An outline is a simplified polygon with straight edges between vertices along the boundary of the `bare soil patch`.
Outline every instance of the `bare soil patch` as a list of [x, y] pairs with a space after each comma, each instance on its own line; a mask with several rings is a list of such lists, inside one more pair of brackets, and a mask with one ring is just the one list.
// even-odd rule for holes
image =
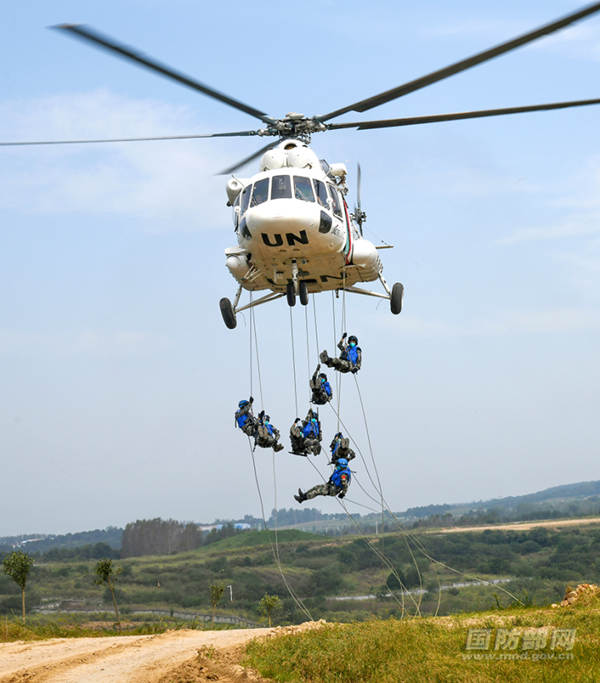
[[474, 532], [489, 530], [503, 530], [526, 531], [541, 527], [552, 528], [556, 528], [568, 526], [577, 526], [591, 524], [600, 524], [600, 517], [584, 518], [558, 520], [548, 520], [528, 522], [519, 522], [503, 524], [474, 526], [470, 527], [455, 527], [438, 529], [430, 533], [451, 533]]
[[64, 638], [25, 642], [21, 641], [0, 644], [0, 683], [46, 682], [51, 683], [78, 683], [90, 681], [101, 683], [177, 683], [216, 680], [223, 682], [267, 681], [254, 671], [245, 669], [239, 664], [246, 642], [258, 637], [268, 637], [283, 633], [293, 633], [321, 627], [325, 622], [320, 621], [284, 627], [211, 631], [179, 630], [153, 635], [86, 638]]

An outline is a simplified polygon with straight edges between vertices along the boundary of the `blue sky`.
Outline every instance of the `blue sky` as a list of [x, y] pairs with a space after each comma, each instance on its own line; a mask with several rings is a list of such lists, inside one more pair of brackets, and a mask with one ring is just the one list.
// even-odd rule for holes
[[[213, 174], [259, 147], [256, 140], [232, 139], [58, 148], [4, 148], [0, 153], [0, 449], [4, 487], [0, 505], [0, 534], [78, 530], [158, 516], [199, 521], [259, 512], [247, 446], [233, 427], [232, 410], [249, 391], [247, 318], [231, 333], [221, 322], [217, 299], [234, 294], [234, 283], [224, 267], [223, 248], [235, 244], [222, 178]], [[405, 310], [397, 318], [375, 300], [347, 297], [348, 331], [358, 334], [365, 358], [359, 379], [386, 496], [394, 508], [513, 495], [573, 481], [597, 479], [600, 315], [600, 154], [597, 107], [376, 131], [337, 131], [312, 138], [319, 156], [362, 168], [367, 237], [396, 245], [384, 253], [385, 277], [406, 284]], [[272, 115], [323, 113], [392, 87], [550, 21], [579, 7], [568, 1], [477, 3], [469, 1], [412, 3], [307, 2], [301, 7], [261, 2], [216, 5], [186, 1], [46, 2], [39, 0], [5, 7], [0, 123], [2, 140], [125, 136], [215, 132], [256, 127], [251, 117], [48, 29], [61, 22], [84, 22]], [[339, 120], [372, 119], [599, 97], [600, 19], [593, 19], [362, 115], [351, 113]], [[257, 311], [265, 406], [284, 435], [295, 416], [288, 309], [279, 301]], [[312, 485], [318, 476], [305, 460], [282, 454], [277, 459], [278, 506], [291, 506], [294, 489]], [[343, 379], [342, 417], [363, 447], [366, 441], [353, 380]], [[307, 368], [304, 309], [294, 309], [300, 402], [304, 406]], [[321, 346], [333, 347], [331, 298], [323, 294], [316, 301]], [[268, 509], [274, 504], [271, 453], [256, 454]], [[335, 432], [335, 419], [324, 413], [326, 439]], [[368, 487], [363, 462], [356, 463], [357, 478]], [[372, 504], [355, 485], [352, 500]], [[335, 500], [323, 500], [322, 510], [339, 511]], [[310, 335], [310, 362], [316, 364], [316, 344]]]

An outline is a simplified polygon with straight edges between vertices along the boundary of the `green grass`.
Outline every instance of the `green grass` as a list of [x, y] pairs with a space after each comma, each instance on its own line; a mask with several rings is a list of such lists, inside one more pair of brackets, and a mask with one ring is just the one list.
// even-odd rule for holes
[[[524, 608], [439, 618], [374, 621], [360, 623], [328, 625], [323, 628], [298, 634], [283, 635], [267, 640], [254, 641], [247, 648], [246, 664], [256, 668], [262, 675], [277, 681], [393, 683], [400, 681], [466, 681], [470, 682], [507, 681], [597, 681], [600, 668], [600, 600], [592, 599], [586, 604], [567, 609]], [[477, 660], [466, 657], [472, 653], [465, 650], [468, 628], [492, 628], [492, 644], [485, 654], [504, 654], [521, 656], [529, 652], [520, 646], [514, 651], [503, 650], [495, 651], [493, 643], [499, 628], [522, 630], [541, 627], [576, 629], [575, 646], [571, 652], [550, 649], [550, 641], [544, 649], [533, 651], [545, 655], [547, 659]]]
[[[265, 531], [251, 530], [231, 536], [201, 548], [200, 551], [205, 550], [211, 552], [229, 549], [254, 548], [260, 546], [270, 546], [274, 539], [274, 532], [270, 530]], [[321, 535], [294, 529], [287, 529], [277, 531], [278, 543], [310, 541], [318, 541], [325, 542], [329, 539]]]

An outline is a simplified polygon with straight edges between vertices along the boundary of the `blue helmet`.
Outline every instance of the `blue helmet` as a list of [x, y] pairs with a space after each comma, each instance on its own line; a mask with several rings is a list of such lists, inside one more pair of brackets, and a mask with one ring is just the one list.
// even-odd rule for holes
[[241, 400], [238, 405], [239, 407], [240, 408], [241, 408], [248, 404], [250, 402], [247, 400]]
[[348, 464], [348, 460], [344, 458], [339, 458], [336, 463], [336, 466], [346, 467]]

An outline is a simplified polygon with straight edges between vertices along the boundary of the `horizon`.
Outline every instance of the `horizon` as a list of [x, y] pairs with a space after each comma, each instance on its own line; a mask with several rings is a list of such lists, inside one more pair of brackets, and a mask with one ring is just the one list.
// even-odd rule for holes
[[[534, 495], [555, 489], [564, 487], [596, 483], [600, 484], [600, 480], [589, 480], [551, 486], [543, 489], [522, 494], [508, 495], [501, 498], [479, 499], [473, 499], [469, 501], [460, 501], [453, 503], [430, 503], [419, 506], [412, 506], [403, 510], [398, 510], [393, 514], [402, 514], [413, 508], [445, 505], [456, 506], [490, 502], [507, 498], [518, 498], [523, 496]], [[91, 531], [101, 531], [112, 528], [124, 529], [126, 525], [142, 519], [138, 517], [136, 520], [130, 520], [119, 525], [109, 525], [92, 529], [46, 532], [38, 531], [4, 534], [0, 538], [5, 539], [16, 538], [24, 536], [32, 536], [38, 534], [44, 536], [75, 534]], [[174, 520], [180, 523], [192, 523], [201, 526], [210, 526], [218, 523], [227, 524], [241, 521], [246, 517], [251, 517], [262, 522], [262, 517], [246, 513], [242, 516], [227, 518], [216, 517], [213, 521], [207, 522], [186, 519]], [[308, 508], [300, 508], [299, 512], [304, 509], [316, 510], [321, 514], [337, 514], [341, 515], [345, 513], [327, 513], [314, 506]], [[277, 510], [298, 510], [297, 505], [296, 506], [282, 507]], [[363, 518], [376, 513], [367, 513], [355, 512]], [[267, 522], [273, 513], [271, 509]], [[164, 520], [173, 519], [165, 516]], [[380, 509], [376, 514], [382, 514]], [[386, 509], [386, 514], [390, 513]]]

